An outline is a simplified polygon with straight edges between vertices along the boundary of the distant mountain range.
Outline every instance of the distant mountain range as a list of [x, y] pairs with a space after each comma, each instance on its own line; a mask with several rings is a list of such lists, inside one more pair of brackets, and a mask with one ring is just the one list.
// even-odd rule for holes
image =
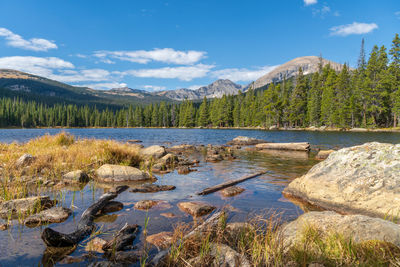
[[[208, 98], [218, 98], [224, 95], [236, 95], [240, 90], [243, 92], [247, 91], [250, 85], [254, 85], [254, 89], [263, 87], [273, 82], [277, 82], [294, 77], [298, 74], [299, 66], [303, 69], [304, 74], [310, 74], [318, 71], [318, 67], [320, 62], [320, 58], [315, 56], [307, 56], [294, 59], [278, 67], [266, 74], [247, 86], [243, 86], [226, 79], [217, 80], [209, 85], [201, 87], [195, 90], [183, 88], [182, 89], [153, 92], [125, 87], [108, 90], [96, 90], [85, 87], [81, 87], [73, 86], [38, 76], [14, 70], [4, 69], [0, 69], [0, 96], [19, 96], [31, 100], [41, 99], [45, 102], [52, 103], [61, 102], [68, 103], [118, 106], [132, 104], [142, 104], [165, 101], [168, 102], [181, 101], [186, 99], [191, 100], [201, 100], [205, 96]], [[325, 59], [321, 60], [323, 65], [329, 64], [337, 71], [341, 70], [342, 65]]]

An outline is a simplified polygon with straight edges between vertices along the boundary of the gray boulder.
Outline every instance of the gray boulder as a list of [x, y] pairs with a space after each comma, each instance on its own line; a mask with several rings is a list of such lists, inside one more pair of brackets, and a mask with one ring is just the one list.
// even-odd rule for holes
[[396, 145], [373, 142], [358, 146], [347, 148], [331, 153], [327, 159], [314, 166], [308, 173], [303, 176], [292, 181], [283, 192], [289, 198], [293, 197], [305, 201], [312, 205], [318, 206], [324, 209], [333, 210], [343, 213], [358, 213], [373, 216], [383, 217], [388, 216], [398, 217], [400, 213], [400, 144]]
[[63, 175], [63, 181], [67, 183], [84, 183], [89, 181], [89, 178], [85, 171], [79, 170], [75, 170], [77, 171], [72, 171], [67, 173]]
[[145, 172], [133, 167], [128, 166], [106, 164], [101, 166], [101, 167], [95, 171], [96, 175], [98, 181], [105, 182], [121, 182], [142, 181], [155, 179]]
[[22, 167], [30, 164], [34, 161], [35, 157], [30, 154], [25, 154], [21, 156], [16, 162], [16, 167]]
[[48, 197], [50, 196], [36, 196], [6, 201], [0, 203], [0, 217], [7, 217], [11, 214], [13, 216], [19, 214], [33, 214], [38, 212], [44, 209], [54, 206], [55, 202]]
[[328, 234], [337, 233], [341, 234], [346, 238], [352, 239], [354, 242], [358, 243], [371, 240], [375, 240], [389, 242], [397, 246], [400, 246], [400, 225], [394, 223], [383, 219], [370, 217], [363, 215], [343, 215], [330, 211], [326, 211], [322, 212], [309, 212], [302, 215], [295, 220], [282, 227], [281, 231], [285, 249], [288, 249], [299, 242], [301, 242], [302, 235], [307, 228], [311, 227], [321, 233], [323, 236]]
[[60, 223], [66, 220], [72, 213], [71, 209], [60, 207], [55, 207], [48, 209], [44, 210], [39, 213], [30, 216], [24, 221], [25, 225], [32, 226], [36, 226], [44, 224], [53, 223]]
[[255, 145], [260, 143], [264, 143], [267, 141], [258, 139], [255, 138], [252, 138], [244, 136], [239, 136], [233, 139], [233, 140], [228, 142], [227, 144], [230, 145]]
[[164, 147], [162, 146], [156, 145], [152, 145], [154, 146], [150, 146], [141, 150], [141, 155], [146, 158], [149, 158], [158, 159], [166, 155], [166, 151]]

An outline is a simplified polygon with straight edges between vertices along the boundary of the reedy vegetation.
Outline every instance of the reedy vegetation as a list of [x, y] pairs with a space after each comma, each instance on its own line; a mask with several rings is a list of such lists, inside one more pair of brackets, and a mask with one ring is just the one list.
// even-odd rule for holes
[[57, 104], [53, 106], [48, 106], [34, 101], [26, 102], [20, 99], [2, 98], [0, 102], [0, 127], [52, 127], [56, 126], [71, 127], [191, 127], [199, 126], [228, 127], [267, 127], [273, 125], [291, 127], [326, 126], [342, 128], [357, 127], [397, 127], [400, 119], [400, 39], [397, 33], [388, 54], [387, 49], [383, 46], [374, 46], [367, 62], [365, 54], [363, 41], [357, 68], [353, 70], [345, 64], [342, 70], [338, 73], [328, 65], [324, 66], [320, 65], [319, 71], [311, 75], [303, 75], [301, 68], [295, 80], [286, 80], [278, 84], [271, 84], [264, 90], [250, 90], [235, 96], [227, 96], [209, 101], [205, 98], [200, 105], [191, 101], [184, 101], [179, 104], [162, 103], [143, 106], [130, 106], [119, 110], [105, 109], [100, 110], [95, 107]]

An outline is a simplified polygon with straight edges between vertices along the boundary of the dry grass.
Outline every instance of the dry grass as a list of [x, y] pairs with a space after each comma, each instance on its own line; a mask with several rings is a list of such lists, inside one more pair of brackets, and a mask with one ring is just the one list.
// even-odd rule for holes
[[[61, 133], [53, 136], [47, 135], [29, 141], [23, 144], [0, 144], [0, 161], [2, 165], [2, 174], [3, 178], [1, 182], [0, 199], [20, 198], [26, 196], [27, 192], [26, 186], [29, 180], [35, 179], [39, 182], [38, 177], [43, 177], [44, 180], [59, 181], [64, 173], [75, 170], [82, 170], [89, 173], [93, 170], [106, 163], [127, 165], [134, 166], [139, 166], [141, 161], [138, 148], [130, 145], [110, 140], [84, 139], [77, 139], [73, 136], [66, 133]], [[32, 155], [36, 158], [28, 167], [17, 167], [16, 162], [25, 152]]]
[[[279, 226], [281, 221], [279, 216], [273, 215], [265, 219], [257, 218], [246, 224], [247, 226], [236, 232], [227, 231], [223, 223], [216, 232], [199, 235], [190, 239], [178, 242], [188, 229], [182, 226], [176, 228], [174, 234], [174, 242], [171, 248], [171, 252], [164, 266], [209, 266], [214, 261], [209, 252], [212, 243], [220, 243], [228, 245], [241, 255], [245, 256], [252, 266], [307, 266], [312, 263], [318, 263], [326, 266], [400, 266], [400, 248], [390, 243], [375, 240], [366, 242], [356, 243], [350, 238], [346, 238], [338, 233], [321, 233], [311, 226], [305, 227], [300, 234], [300, 240], [290, 248], [285, 248]], [[196, 257], [196, 261], [191, 260]]]

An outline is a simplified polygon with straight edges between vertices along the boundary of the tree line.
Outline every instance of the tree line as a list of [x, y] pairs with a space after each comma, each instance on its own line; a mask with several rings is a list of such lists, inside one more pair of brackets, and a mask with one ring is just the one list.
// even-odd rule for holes
[[234, 96], [226, 95], [221, 98], [208, 100], [205, 97], [201, 103], [185, 100], [177, 105], [165, 102], [125, 107], [117, 110], [67, 104], [48, 105], [34, 101], [26, 101], [20, 98], [3, 97], [0, 101], [0, 127], [167, 127], [194, 127], [198, 126], [229, 127], [293, 127], [326, 126], [343, 128], [356, 127], [397, 127], [400, 119], [400, 39], [397, 33], [388, 52], [385, 46], [374, 46], [367, 60], [363, 39], [357, 69], [351, 69], [346, 63], [338, 73], [328, 64], [323, 66], [321, 57], [318, 71], [311, 75], [304, 75], [301, 67], [295, 79], [284, 79], [281, 83], [271, 84], [264, 90], [252, 89]]

